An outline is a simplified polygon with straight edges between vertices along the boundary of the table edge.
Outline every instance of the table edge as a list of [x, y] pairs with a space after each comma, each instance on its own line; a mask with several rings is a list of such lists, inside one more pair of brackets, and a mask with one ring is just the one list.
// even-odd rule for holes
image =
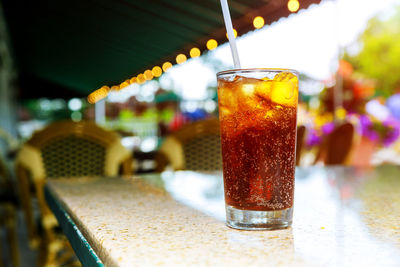
[[[105, 266], [92, 247], [69, 214], [63, 206], [63, 204], [59, 202], [55, 195], [49, 186], [45, 184], [44, 190], [45, 198], [48, 205], [54, 214], [63, 232], [68, 239], [72, 247], [83, 266], [96, 266], [103, 267]], [[84, 253], [85, 251], [90, 253]]]

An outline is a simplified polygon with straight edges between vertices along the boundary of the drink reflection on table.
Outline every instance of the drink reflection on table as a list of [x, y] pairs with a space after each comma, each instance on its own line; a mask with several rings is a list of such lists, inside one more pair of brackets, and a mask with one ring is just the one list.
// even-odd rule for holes
[[166, 171], [161, 174], [161, 178], [165, 184], [165, 188], [176, 200], [196, 209], [221, 221], [225, 221], [225, 213], [223, 189], [222, 176], [222, 172], [196, 172], [184, 171], [170, 172]]
[[400, 220], [400, 201], [399, 197], [400, 191], [400, 178], [398, 174], [400, 173], [400, 167], [389, 166], [386, 168], [379, 168], [374, 171], [379, 178], [375, 179], [367, 179], [362, 185], [358, 191], [357, 196], [362, 203], [362, 208], [360, 212], [363, 222], [371, 229], [370, 233], [381, 241], [393, 243], [398, 248], [400, 248], [400, 228], [399, 224]]
[[272, 257], [270, 262], [276, 262], [276, 253], [282, 254], [282, 261], [280, 264], [288, 263], [296, 261], [298, 264], [302, 265], [304, 264], [299, 264], [305, 261], [299, 257], [295, 256], [294, 240], [293, 235], [292, 228], [276, 231], [258, 231], [254, 232], [248, 231], [240, 231], [230, 230], [226, 232], [226, 238], [232, 250], [236, 251], [244, 256], [252, 250], [257, 249], [263, 249], [265, 252], [263, 257], [270, 255]]
[[[398, 174], [400, 170], [398, 166], [382, 166], [373, 168], [336, 167], [305, 169], [301, 168], [297, 170], [296, 192], [295, 197], [296, 206], [293, 226], [294, 240], [296, 252], [305, 257], [314, 259], [318, 262], [329, 260], [329, 265], [341, 266], [345, 263], [353, 263], [357, 265], [364, 263], [368, 265], [377, 264], [381, 261], [394, 263], [397, 257], [392, 257], [400, 253], [400, 230], [398, 226], [400, 210], [400, 201], [399, 197], [400, 181]], [[316, 248], [315, 243], [321, 244]], [[314, 240], [308, 240], [312, 236]], [[376, 252], [371, 254], [371, 250]]]

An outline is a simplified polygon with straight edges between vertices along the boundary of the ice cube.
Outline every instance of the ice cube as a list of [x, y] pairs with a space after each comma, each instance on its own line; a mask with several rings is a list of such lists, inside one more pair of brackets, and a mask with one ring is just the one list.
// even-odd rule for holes
[[270, 80], [265, 80], [261, 82], [259, 82], [257, 83], [255, 93], [257, 97], [261, 98], [261, 100], [270, 100], [270, 97], [272, 89], [272, 81]]
[[282, 105], [290, 106], [294, 107], [297, 105], [298, 97], [298, 92], [297, 83], [296, 83], [289, 81], [284, 82], [276, 81], [277, 82], [273, 82], [273, 88], [271, 94], [271, 100], [276, 103]]
[[246, 96], [252, 96], [255, 90], [255, 84], [243, 84], [242, 87], [242, 93]]
[[237, 104], [236, 89], [237, 88], [231, 84], [233, 83], [225, 82], [218, 82], [220, 83], [218, 87], [218, 99], [220, 108], [223, 107], [228, 109], [233, 112], [236, 108]]
[[274, 80], [274, 81], [287, 82], [291, 81], [297, 83], [298, 79], [297, 76], [290, 72], [282, 72], [275, 75]]
[[236, 75], [233, 75], [228, 77], [227, 76], [226, 81], [231, 82], [233, 82], [239, 79], [240, 76]]

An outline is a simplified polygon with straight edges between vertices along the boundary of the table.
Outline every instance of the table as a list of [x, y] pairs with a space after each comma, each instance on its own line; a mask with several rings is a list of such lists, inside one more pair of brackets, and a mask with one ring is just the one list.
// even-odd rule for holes
[[294, 223], [290, 229], [271, 231], [242, 231], [231, 229], [224, 225], [224, 210], [222, 173], [204, 173], [185, 171], [149, 174], [138, 177], [93, 177], [50, 180], [45, 189], [46, 198], [84, 266], [160, 266], [276, 266], [400, 266], [400, 166], [383, 166], [378, 168], [317, 167], [297, 168], [296, 179]]

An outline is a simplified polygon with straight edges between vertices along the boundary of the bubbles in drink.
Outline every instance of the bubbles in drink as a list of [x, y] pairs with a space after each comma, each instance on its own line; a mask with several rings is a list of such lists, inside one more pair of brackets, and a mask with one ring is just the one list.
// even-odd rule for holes
[[265, 210], [277, 210], [292, 207], [293, 201], [294, 167], [295, 161], [296, 116], [297, 94], [297, 77], [290, 72], [283, 72], [278, 74], [272, 79], [265, 78], [257, 79], [237, 76], [232, 80], [219, 79], [218, 87], [221, 128], [221, 136], [225, 190], [225, 196], [227, 204], [240, 209]]

